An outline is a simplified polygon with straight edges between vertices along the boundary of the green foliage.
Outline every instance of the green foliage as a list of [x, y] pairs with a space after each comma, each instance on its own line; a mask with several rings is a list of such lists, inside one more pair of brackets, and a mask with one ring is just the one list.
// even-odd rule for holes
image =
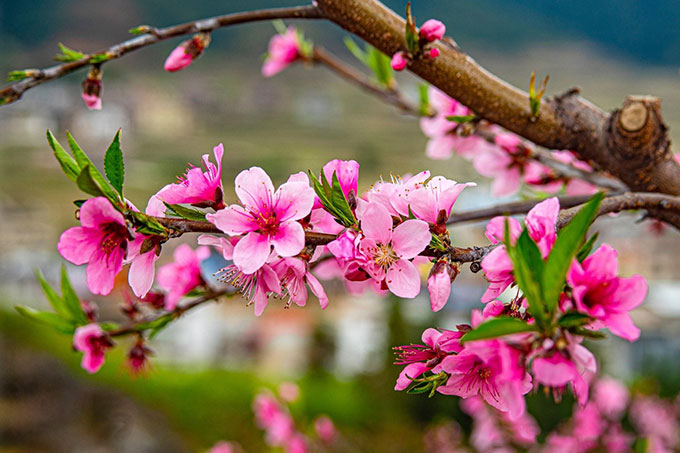
[[137, 228], [136, 232], [147, 235], [166, 235], [166, 228], [162, 224], [152, 217], [143, 213], [136, 211], [129, 210], [128, 215], [131, 216]]
[[151, 27], [147, 25], [141, 25], [132, 28], [128, 30], [129, 33], [135, 35], [142, 35], [148, 33]]
[[545, 327], [547, 314], [541, 286], [543, 270], [543, 262], [540, 251], [529, 235], [525, 227], [514, 248], [509, 242], [508, 225], [506, 221], [506, 247], [513, 264], [514, 273], [516, 282], [526, 298], [529, 304], [529, 312], [536, 320], [537, 324], [541, 327]]
[[430, 87], [426, 84], [420, 84], [418, 88], [419, 88], [419, 115], [426, 116], [430, 115], [431, 111], [429, 100], [429, 96], [428, 87]]
[[590, 254], [599, 235], [599, 233], [594, 233], [586, 242], [581, 248], [578, 253], [576, 257], [579, 262], [583, 262]]
[[96, 54], [91, 57], [89, 61], [89, 63], [93, 64], [97, 64], [102, 63], [107, 61], [111, 58], [109, 54], [107, 53], [99, 53], [101, 54]]
[[378, 84], [389, 88], [393, 87], [395, 83], [393, 71], [391, 67], [391, 62], [389, 57], [369, 44], [365, 43], [365, 50], [363, 50], [356, 44], [354, 40], [349, 37], [345, 37], [344, 44], [348, 49], [358, 60], [371, 69]]
[[471, 122], [476, 119], [476, 115], [475, 114], [472, 114], [468, 115], [461, 115], [463, 116], [455, 115], [447, 116], [446, 119], [453, 122], [460, 124]]
[[545, 92], [549, 76], [546, 76], [541, 86], [537, 88], [535, 84], [535, 79], [536, 75], [534, 70], [530, 77], [529, 93], [530, 107], [532, 118], [538, 118], [541, 100]]
[[62, 43], [58, 43], [58, 46], [61, 53], [56, 55], [54, 58], [56, 61], [67, 62], [71, 62], [80, 60], [86, 56], [83, 53], [69, 48]]
[[125, 172], [123, 156], [120, 144], [120, 140], [121, 128], [116, 133], [112, 142], [105, 153], [104, 164], [104, 168], [106, 176], [114, 188], [123, 197], [124, 170]]
[[27, 306], [20, 306], [15, 306], [16, 311], [23, 316], [34, 321], [47, 325], [64, 334], [72, 334], [75, 330], [75, 325], [67, 320], [52, 312], [42, 312]]
[[568, 312], [562, 315], [558, 321], [558, 325], [568, 329], [572, 328], [581, 327], [591, 322], [592, 318], [584, 313], [574, 312]]
[[27, 71], [25, 70], [15, 70], [9, 72], [8, 75], [7, 81], [10, 82], [19, 81], [24, 79], [28, 77]]
[[545, 263], [542, 282], [544, 296], [549, 312], [553, 312], [557, 305], [560, 294], [564, 287], [567, 273], [574, 258], [580, 250], [590, 226], [596, 216], [604, 194], [599, 192], [589, 200], [586, 204], [558, 234], [556, 241]]
[[80, 172], [80, 168], [78, 164], [71, 155], [67, 153], [49, 129], [46, 132], [48, 144], [54, 152], [54, 154], [66, 176], [70, 179], [75, 182]]
[[405, 40], [408, 51], [413, 54], [417, 54], [420, 50], [419, 39], [417, 28], [415, 24], [415, 20], [411, 13], [411, 9], [410, 2], [408, 2], [406, 8]]
[[506, 316], [491, 318], [478, 326], [473, 330], [465, 334], [460, 340], [461, 344], [465, 342], [497, 338], [503, 336], [511, 334], [536, 331], [536, 327], [520, 319]]
[[168, 212], [172, 215], [175, 215], [181, 218], [189, 220], [200, 221], [206, 221], [205, 212], [200, 211], [196, 209], [190, 208], [177, 204], [169, 204], [164, 202], [164, 205], [168, 208]]
[[321, 183], [310, 169], [309, 174], [314, 187], [315, 192], [319, 198], [325, 210], [335, 217], [340, 223], [347, 227], [356, 225], [357, 221], [341, 188], [336, 173], [333, 174], [333, 186], [329, 183], [323, 172], [320, 173]]

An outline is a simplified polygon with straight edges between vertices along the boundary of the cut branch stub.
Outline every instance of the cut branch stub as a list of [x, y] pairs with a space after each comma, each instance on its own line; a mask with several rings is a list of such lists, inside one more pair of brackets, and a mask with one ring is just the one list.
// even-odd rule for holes
[[607, 127], [607, 146], [623, 168], [628, 170], [628, 183], [634, 190], [667, 192], [677, 193], [679, 182], [677, 177], [667, 180], [660, 178], [657, 172], [664, 166], [665, 161], [675, 166], [670, 149], [670, 142], [661, 112], [661, 101], [657, 98], [645, 96], [629, 96], [625, 100], [621, 109], [614, 111], [610, 117]]

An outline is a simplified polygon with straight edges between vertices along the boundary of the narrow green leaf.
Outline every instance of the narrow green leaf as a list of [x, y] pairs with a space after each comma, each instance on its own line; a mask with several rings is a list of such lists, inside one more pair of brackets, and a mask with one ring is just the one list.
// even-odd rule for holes
[[85, 153], [72, 136], [69, 131], [66, 131], [68, 142], [74, 157], [81, 170], [80, 174], [82, 175], [82, 171], [85, 166], [89, 166], [90, 179], [95, 181], [101, 192], [98, 196], [104, 196], [108, 198], [116, 208], [120, 210], [123, 204], [120, 196], [107, 180], [104, 177]]
[[590, 254], [593, 248], [595, 243], [599, 236], [599, 233], [596, 232], [591, 236], [581, 248], [578, 253], [576, 258], [579, 262], [583, 262]]
[[48, 301], [57, 314], [65, 318], [70, 318], [70, 312], [65, 302], [54, 290], [45, 279], [41, 271], [36, 270], [35, 275], [41, 286], [45, 294]]
[[424, 116], [430, 115], [430, 110], [429, 93], [428, 88], [429, 88], [428, 84], [419, 84], [419, 113]]
[[78, 164], [71, 155], [67, 153], [50, 130], [48, 129], [46, 133], [48, 143], [51, 148], [63, 171], [69, 179], [75, 182], [80, 172], [80, 168]]
[[164, 202], [164, 205], [174, 214], [184, 219], [198, 221], [206, 221], [205, 213], [201, 211], [183, 206], [178, 204], [169, 204]]
[[273, 26], [277, 32], [277, 33], [282, 35], [286, 33], [287, 32], [287, 28], [283, 20], [279, 19], [277, 19], [272, 21]]
[[455, 122], [459, 124], [467, 123], [472, 121], [476, 118], [476, 114], [471, 114], [469, 115], [455, 115], [447, 116], [446, 119], [450, 121]]
[[331, 204], [329, 199], [321, 184], [318, 179], [311, 170], [307, 170], [310, 176], [310, 180], [312, 181], [313, 187], [317, 196], [318, 196], [322, 204], [325, 208]]
[[583, 313], [575, 312], [568, 312], [563, 315], [558, 321], [558, 325], [562, 327], [567, 328], [580, 327], [592, 321], [591, 317]]
[[592, 330], [580, 327], [577, 327], [569, 329], [573, 334], [593, 339], [602, 339], [606, 338], [606, 334], [604, 332]]
[[77, 186], [84, 192], [88, 194], [92, 195], [96, 197], [105, 195], [101, 188], [93, 178], [90, 170], [90, 166], [88, 163], [81, 171], [76, 180]]
[[516, 318], [505, 316], [490, 319], [480, 325], [473, 330], [465, 334], [460, 340], [461, 343], [478, 340], [492, 339], [511, 334], [526, 332], [536, 331], [536, 326], [528, 324], [526, 322]]
[[353, 39], [348, 36], [343, 39], [343, 41], [348, 50], [360, 61], [364, 64], [368, 66], [368, 57], [365, 53], [356, 43]]
[[99, 53], [101, 54], [96, 54], [94, 55], [90, 58], [89, 63], [94, 64], [102, 63], [108, 61], [111, 57], [106, 53]]
[[7, 82], [11, 82], [18, 81], [22, 80], [28, 77], [27, 71], [25, 70], [16, 70], [8, 72]]
[[91, 164], [92, 166], [92, 162], [75, 140], [67, 129], [66, 134], [68, 143], [74, 157], [76, 161], [81, 169], [86, 165]]
[[507, 245], [510, 256], [513, 262], [514, 275], [518, 285], [529, 303], [529, 311], [537, 320], [543, 326], [546, 314], [541, 285], [544, 263], [542, 259], [540, 251], [535, 243], [530, 237], [527, 229], [525, 228], [514, 247]]
[[124, 167], [123, 153], [121, 149], [120, 142], [121, 128], [116, 133], [112, 142], [105, 153], [104, 164], [105, 173], [109, 181], [116, 191], [123, 197]]
[[68, 318], [80, 324], [88, 324], [88, 319], [83, 309], [79, 298], [71, 285], [65, 265], [62, 265], [61, 270], [61, 283], [62, 297], [65, 305], [69, 313]]
[[648, 438], [640, 437], [642, 438], [637, 438], [634, 443], [632, 449], [633, 453], [647, 453], [649, 448], [649, 440]]
[[113, 322], [98, 322], [99, 326], [105, 331], [109, 332], [110, 331], [115, 330], [120, 328], [120, 324]]
[[169, 325], [174, 318], [174, 317], [169, 315], [161, 318], [161, 321], [151, 329], [151, 331], [149, 335], [149, 339], [152, 340], [166, 327]]
[[331, 201], [334, 207], [339, 211], [342, 216], [342, 218], [345, 222], [345, 227], [357, 224], [356, 219], [342, 190], [336, 172], [334, 172], [332, 179], [332, 186]]
[[54, 58], [55, 60], [65, 62], [69, 62], [78, 61], [86, 56], [81, 52], [69, 48], [62, 43], [58, 43], [58, 46], [61, 53], [56, 55]]
[[387, 87], [392, 87], [394, 77], [390, 58], [377, 49], [367, 44], [366, 47], [366, 63], [372, 70], [378, 83]]
[[28, 306], [15, 306], [16, 311], [23, 316], [37, 322], [51, 326], [61, 333], [72, 334], [75, 330], [75, 325], [69, 321], [64, 319], [55, 313], [38, 311]]
[[545, 264], [545, 271], [542, 277], [542, 284], [544, 299], [549, 311], [553, 312], [558, 302], [560, 294], [564, 288], [567, 273], [572, 262], [582, 245], [590, 225], [596, 216], [604, 194], [599, 192], [585, 205], [559, 233]]
[[137, 226], [136, 232], [143, 234], [152, 235], [162, 235], [166, 233], [166, 230], [164, 226], [152, 217], [140, 212], [132, 211], [129, 214], [133, 217]]

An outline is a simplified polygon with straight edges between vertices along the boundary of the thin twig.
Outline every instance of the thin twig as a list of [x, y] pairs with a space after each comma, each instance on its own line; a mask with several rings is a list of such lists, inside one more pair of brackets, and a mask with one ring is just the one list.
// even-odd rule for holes
[[41, 70], [35, 70], [31, 76], [0, 90], [0, 105], [8, 104], [17, 100], [29, 89], [51, 80], [57, 79], [92, 64], [91, 60], [96, 55], [106, 55], [106, 61], [117, 59], [131, 52], [171, 38], [202, 32], [208, 32], [225, 27], [249, 22], [279, 19], [318, 19], [323, 17], [320, 11], [315, 5], [268, 9], [230, 14], [202, 19], [160, 29], [149, 27], [147, 33], [136, 37], [102, 50], [89, 54], [78, 60], [57, 65]]

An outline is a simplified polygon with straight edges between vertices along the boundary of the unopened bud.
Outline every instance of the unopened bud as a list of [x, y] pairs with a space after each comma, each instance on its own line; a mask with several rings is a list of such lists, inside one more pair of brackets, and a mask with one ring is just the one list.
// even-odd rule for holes
[[183, 42], [170, 53], [164, 64], [164, 70], [171, 72], [178, 71], [185, 68], [190, 65], [193, 61], [199, 57], [208, 46], [211, 38], [209, 33], [198, 33], [190, 39]]
[[93, 65], [90, 70], [87, 77], [82, 84], [82, 98], [86, 105], [91, 110], [100, 110], [102, 107], [101, 93], [102, 89], [102, 71], [98, 65]]
[[400, 51], [394, 54], [391, 61], [391, 67], [396, 71], [401, 71], [405, 69], [409, 61], [408, 56], [404, 52]]

